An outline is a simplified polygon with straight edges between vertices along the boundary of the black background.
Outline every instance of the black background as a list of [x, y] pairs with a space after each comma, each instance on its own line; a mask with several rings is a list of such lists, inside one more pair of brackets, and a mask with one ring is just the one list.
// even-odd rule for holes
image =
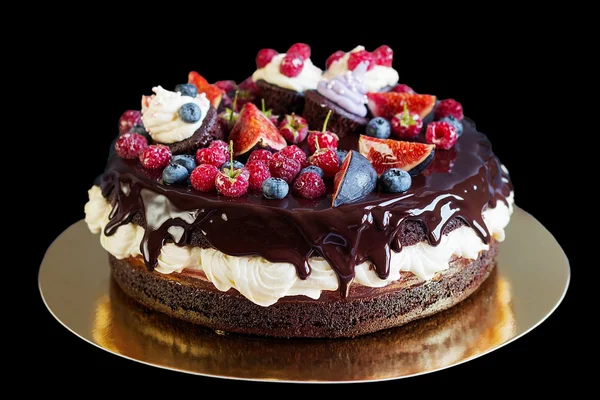
[[[210, 81], [225, 79], [242, 80], [254, 72], [254, 56], [261, 47], [272, 47], [282, 52], [299, 40], [313, 46], [312, 60], [322, 68], [328, 55], [339, 49], [348, 51], [360, 43], [371, 50], [384, 43], [395, 50], [394, 66], [400, 73], [400, 81], [413, 87], [417, 92], [434, 94], [441, 98], [453, 97], [463, 104], [466, 115], [475, 120], [479, 129], [490, 137], [495, 152], [509, 169], [515, 187], [516, 203], [532, 214], [553, 233], [566, 252], [576, 279], [578, 266], [573, 233], [569, 220], [556, 217], [567, 173], [556, 165], [557, 159], [565, 157], [563, 146], [553, 139], [563, 128], [552, 115], [560, 114], [562, 103], [554, 102], [557, 61], [552, 37], [542, 33], [530, 34], [512, 29], [511, 36], [484, 31], [482, 25], [460, 33], [438, 26], [436, 35], [423, 44], [417, 33], [397, 27], [386, 30], [352, 30], [341, 35], [321, 29], [284, 29], [275, 27], [276, 34], [268, 34], [269, 30], [239, 28], [233, 40], [216, 34], [179, 37], [172, 31], [166, 33], [158, 29], [127, 26], [111, 35], [80, 26], [52, 39], [52, 55], [44, 59], [45, 68], [53, 74], [45, 79], [58, 84], [54, 89], [48, 84], [51, 120], [62, 136], [44, 135], [40, 144], [52, 169], [57, 162], [59, 173], [37, 173], [38, 196], [32, 201], [38, 205], [50, 196], [52, 206], [39, 215], [39, 234], [34, 247], [31, 286], [35, 286], [35, 274], [46, 248], [56, 236], [71, 224], [82, 218], [88, 190], [96, 176], [102, 172], [110, 142], [117, 133], [117, 120], [125, 109], [139, 109], [141, 94], [150, 94], [152, 86], [159, 85], [170, 89], [179, 83], [185, 83], [189, 70], [197, 70]], [[572, 283], [564, 302], [552, 316], [537, 329], [504, 348], [466, 364], [437, 373], [402, 381], [374, 384], [387, 388], [417, 389], [439, 387], [461, 393], [458, 383], [469, 385], [475, 382], [491, 387], [499, 385], [524, 383], [531, 388], [539, 388], [553, 381], [560, 382], [569, 366], [572, 354], [564, 344], [573, 340], [576, 283]], [[46, 375], [64, 383], [65, 378], [92, 385], [100, 378], [130, 379], [134, 382], [168, 383], [170, 387], [199, 387], [210, 383], [234, 387], [266, 389], [264, 385], [216, 380], [159, 370], [113, 356], [82, 341], [60, 326], [46, 310], [37, 292], [30, 296], [35, 311], [36, 332], [43, 332], [44, 339], [32, 342], [37, 355], [36, 362]]]

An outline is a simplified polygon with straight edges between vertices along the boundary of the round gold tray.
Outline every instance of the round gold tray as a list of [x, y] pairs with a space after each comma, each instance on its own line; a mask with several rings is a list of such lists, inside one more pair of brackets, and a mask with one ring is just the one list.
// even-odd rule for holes
[[568, 287], [570, 272], [567, 258], [551, 234], [530, 215], [516, 207], [506, 233], [506, 240], [501, 244], [497, 269], [476, 293], [455, 307], [431, 317], [396, 328], [354, 339], [316, 340], [278, 340], [222, 334], [180, 321], [149, 310], [128, 298], [111, 279], [107, 255], [100, 245], [98, 236], [89, 232], [84, 221], [77, 222], [60, 235], [47, 251], [39, 273], [40, 291], [47, 307], [57, 320], [77, 336], [103, 349], [123, 357], [158, 367], [207, 376], [251, 380], [310, 382], [350, 382], [384, 380], [412, 376], [442, 369], [467, 361], [496, 349], [523, 335], [544, 321], [559, 305]]

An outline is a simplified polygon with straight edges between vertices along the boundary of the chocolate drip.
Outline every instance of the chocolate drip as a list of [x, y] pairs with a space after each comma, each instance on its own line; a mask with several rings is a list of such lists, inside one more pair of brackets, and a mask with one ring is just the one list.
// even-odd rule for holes
[[[202, 241], [224, 253], [234, 256], [259, 255], [272, 262], [287, 262], [295, 265], [299, 278], [306, 279], [310, 274], [310, 257], [321, 256], [327, 260], [339, 278], [341, 295], [345, 296], [357, 265], [368, 260], [379, 277], [384, 279], [389, 275], [391, 251], [402, 251], [401, 230], [406, 221], [417, 221], [423, 225], [428, 242], [434, 246], [439, 244], [446, 226], [457, 217], [474, 229], [485, 243], [489, 243], [490, 236], [482, 217], [482, 211], [488, 206], [494, 207], [498, 199], [505, 202], [512, 189], [510, 179], [492, 152], [490, 141], [465, 120], [465, 131], [453, 150], [447, 151], [437, 150], [433, 163], [421, 175], [414, 177], [412, 187], [404, 194], [372, 193], [360, 202], [331, 209], [331, 190], [326, 198], [310, 201], [289, 196], [282, 200], [267, 200], [259, 194], [250, 194], [245, 198], [231, 199], [213, 194], [203, 194], [183, 186], [168, 186], [157, 183], [158, 177], [142, 169], [137, 161], [128, 161], [112, 155], [102, 179], [103, 195], [114, 199], [114, 208], [105, 231], [105, 235], [112, 235], [120, 225], [130, 223], [136, 214], [141, 215], [145, 234], [140, 247], [148, 268], [154, 268], [164, 242], [173, 242], [180, 246], [193, 244], [193, 237], [202, 236]], [[356, 148], [356, 138], [344, 138], [344, 148]]]

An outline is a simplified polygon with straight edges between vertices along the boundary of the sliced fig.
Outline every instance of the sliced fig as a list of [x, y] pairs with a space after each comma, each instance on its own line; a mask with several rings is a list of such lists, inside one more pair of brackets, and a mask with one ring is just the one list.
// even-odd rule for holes
[[409, 112], [418, 113], [422, 120], [431, 112], [435, 105], [436, 100], [436, 96], [424, 94], [403, 93], [391, 92], [371, 92], [367, 94], [368, 98], [368, 105], [369, 109], [374, 116], [381, 117], [391, 120], [396, 114], [403, 113], [405, 103]]
[[359, 139], [359, 152], [368, 159], [379, 175], [391, 168], [398, 168], [408, 172], [411, 176], [415, 176], [422, 172], [432, 161], [434, 157], [435, 145], [387, 139], [382, 139], [361, 135]]
[[252, 103], [246, 103], [241, 111], [229, 137], [233, 142], [234, 155], [237, 156], [248, 152], [256, 148], [263, 148], [276, 151], [283, 149], [287, 145], [285, 140], [273, 123]]
[[375, 189], [377, 182], [377, 173], [368, 159], [356, 151], [352, 150], [346, 156], [339, 170], [334, 179], [334, 192], [332, 202], [333, 207], [354, 202], [364, 197], [370, 193]]

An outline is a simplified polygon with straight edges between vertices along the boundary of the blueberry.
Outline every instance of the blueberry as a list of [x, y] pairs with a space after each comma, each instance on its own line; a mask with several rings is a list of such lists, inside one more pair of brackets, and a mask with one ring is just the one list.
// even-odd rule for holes
[[149, 140], [150, 142], [151, 138], [149, 134], [146, 130], [144, 126], [137, 124], [139, 125], [134, 125], [129, 132], [130, 133], [135, 133], [139, 134], [143, 136], [148, 140]]
[[201, 117], [201, 112], [200, 108], [197, 104], [193, 103], [187, 103], [182, 105], [178, 112], [179, 117], [186, 123], [194, 123], [199, 121]]
[[286, 181], [282, 179], [278, 178], [269, 178], [262, 182], [262, 191], [264, 196], [268, 199], [283, 199], [287, 195], [289, 191], [289, 187]]
[[462, 122], [454, 117], [455, 116], [448, 116], [444, 117], [439, 120], [440, 121], [446, 122], [455, 127], [459, 137], [462, 135], [463, 131], [463, 126]]
[[191, 155], [175, 155], [177, 156], [173, 156], [172, 163], [180, 165], [186, 168], [189, 174], [190, 173], [195, 169], [197, 165], [195, 159], [195, 157]]
[[162, 175], [163, 183], [168, 184], [182, 183], [188, 178], [189, 174], [188, 170], [184, 166], [179, 164], [171, 163], [164, 169]]
[[348, 153], [348, 151], [342, 150], [336, 150], [336, 152], [339, 162], [340, 166], [342, 164], [344, 159]]
[[[234, 169], [240, 169], [244, 168], [244, 164], [236, 160], [234, 160], [233, 163]], [[230, 169], [230, 161], [227, 161], [221, 166], [220, 170], [222, 171], [226, 168]]]
[[324, 173], [322, 169], [320, 167], [314, 166], [311, 165], [301, 170], [300, 173], [301, 174], [305, 172], [313, 172], [317, 173], [322, 179], [324, 177]]
[[385, 119], [381, 117], [377, 117], [370, 120], [367, 125], [366, 130], [366, 135], [373, 137], [382, 139], [386, 139], [390, 137], [391, 131], [391, 127], [389, 122]]
[[382, 190], [393, 193], [398, 193], [407, 191], [410, 188], [412, 181], [411, 177], [409, 173], [403, 170], [396, 168], [392, 168], [383, 173], [380, 178], [380, 182]]
[[175, 92], [179, 92], [183, 95], [185, 96], [189, 96], [194, 98], [198, 95], [198, 91], [195, 85], [191, 84], [180, 84], [175, 87]]

